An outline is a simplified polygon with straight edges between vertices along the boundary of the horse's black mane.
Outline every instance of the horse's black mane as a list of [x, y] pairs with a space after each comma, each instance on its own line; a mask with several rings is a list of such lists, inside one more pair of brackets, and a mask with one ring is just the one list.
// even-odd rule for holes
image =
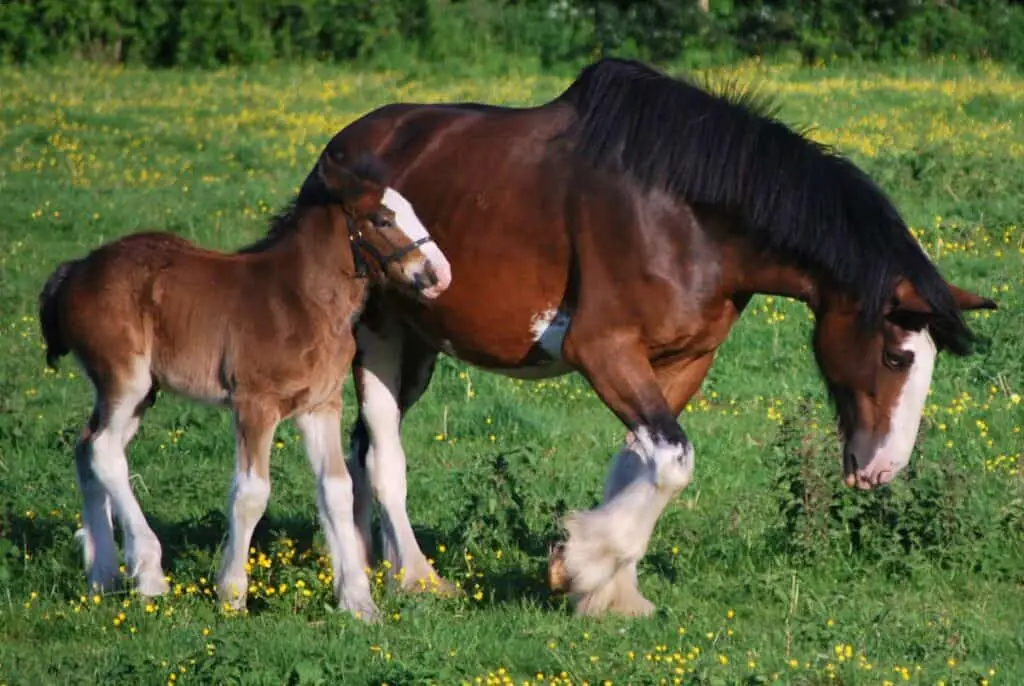
[[[302, 215], [311, 208], [334, 204], [339, 204], [343, 201], [327, 187], [315, 167], [308, 175], [300, 189], [289, 203], [271, 217], [267, 234], [253, 243], [238, 250], [239, 254], [263, 252], [276, 244], [297, 229]], [[380, 159], [370, 154], [363, 154], [348, 169], [355, 177], [383, 186], [388, 185], [389, 171]]]
[[775, 117], [772, 101], [733, 89], [731, 93], [715, 94], [686, 81], [674, 79], [639, 62], [607, 58], [586, 67], [559, 99], [574, 106], [579, 116], [577, 153], [598, 166], [629, 175], [645, 188], [662, 188], [693, 204], [722, 208], [741, 216], [765, 248], [823, 273], [860, 301], [863, 325], [876, 328], [891, 298], [897, 277], [906, 277], [936, 314], [930, 329], [939, 344], [961, 354], [967, 352], [972, 337], [947, 286], [912, 235], [887, 195], [853, 163], [786, 126]]

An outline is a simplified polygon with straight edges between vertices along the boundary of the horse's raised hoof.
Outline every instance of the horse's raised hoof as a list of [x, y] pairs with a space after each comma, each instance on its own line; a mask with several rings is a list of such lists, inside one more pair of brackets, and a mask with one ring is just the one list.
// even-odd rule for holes
[[607, 583], [592, 591], [575, 594], [576, 616], [602, 616], [608, 614], [634, 618], [651, 616], [656, 610], [656, 606], [642, 595], [636, 585], [635, 574], [632, 567], [623, 565]]
[[569, 575], [566, 569], [564, 557], [565, 549], [565, 543], [562, 541], [557, 541], [550, 544], [547, 575], [547, 583], [551, 592], [558, 594], [562, 594], [567, 593], [570, 589], [570, 584]]
[[576, 615], [581, 616], [601, 616], [607, 614], [630, 618], [637, 618], [648, 617], [656, 613], [656, 606], [636, 590], [632, 588], [628, 589], [619, 589], [614, 592], [611, 598], [602, 598], [600, 592], [581, 597], [576, 603]]

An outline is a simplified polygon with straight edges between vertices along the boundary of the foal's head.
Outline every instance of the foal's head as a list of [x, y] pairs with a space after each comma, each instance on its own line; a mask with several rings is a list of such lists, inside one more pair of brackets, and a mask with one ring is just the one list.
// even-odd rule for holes
[[346, 218], [347, 228], [357, 268], [364, 268], [375, 277], [412, 288], [426, 299], [437, 298], [452, 281], [449, 263], [417, 216], [410, 203], [395, 190], [387, 186], [380, 163], [374, 158], [366, 157], [349, 166], [339, 161], [325, 151], [318, 162], [317, 172], [326, 189], [339, 204]]
[[[938, 350], [947, 349], [963, 355], [970, 349], [964, 336], [969, 335], [959, 319], [952, 321], [949, 313], [940, 315], [919, 295], [908, 281], [902, 280], [895, 288], [889, 305], [875, 330], [865, 326], [857, 304], [843, 297], [822, 305], [814, 333], [815, 354], [835, 403], [844, 444], [843, 463], [847, 485], [867, 489], [888, 483], [908, 464], [915, 442]], [[946, 284], [959, 310], [996, 309], [994, 302]]]

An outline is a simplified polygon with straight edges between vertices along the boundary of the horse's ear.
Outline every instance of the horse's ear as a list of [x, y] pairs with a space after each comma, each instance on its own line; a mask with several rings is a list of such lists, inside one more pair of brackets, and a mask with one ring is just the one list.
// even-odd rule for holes
[[989, 298], [985, 298], [960, 288], [952, 284], [947, 282], [947, 286], [961, 310], [992, 309], [997, 309], [997, 303], [993, 300]]
[[891, 312], [903, 312], [913, 314], [926, 315], [932, 313], [932, 308], [917, 292], [913, 285], [909, 280], [901, 279], [897, 285], [894, 292]]
[[[894, 292], [892, 312], [900, 312], [912, 314], [926, 315], [932, 313], [932, 308], [917, 292], [913, 285], [907, 279], [901, 279]], [[947, 286], [959, 309], [964, 310], [987, 309], [996, 309], [997, 305], [993, 300], [979, 296], [947, 282]]]

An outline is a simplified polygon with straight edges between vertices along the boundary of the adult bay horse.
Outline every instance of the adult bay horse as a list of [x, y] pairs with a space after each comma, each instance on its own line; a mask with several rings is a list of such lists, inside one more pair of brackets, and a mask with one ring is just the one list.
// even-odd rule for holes
[[105, 244], [84, 257], [58, 266], [40, 294], [40, 319], [49, 365], [70, 351], [79, 360], [95, 390], [94, 410], [76, 448], [77, 477], [84, 501], [82, 538], [89, 585], [101, 591], [116, 585], [118, 569], [111, 508], [124, 530], [126, 567], [144, 596], [162, 595], [168, 589], [161, 564], [161, 547], [131, 490], [125, 450], [160, 388], [233, 409], [236, 428], [236, 469], [228, 506], [230, 527], [218, 579], [218, 594], [237, 608], [243, 606], [248, 587], [246, 563], [253, 530], [264, 513], [270, 492], [269, 461], [275, 428], [280, 421], [294, 417], [317, 481], [317, 503], [333, 565], [335, 593], [340, 606], [369, 621], [376, 615], [353, 514], [352, 482], [346, 468], [341, 435], [341, 387], [356, 349], [352, 326], [362, 307], [369, 286], [359, 273], [430, 299], [439, 296], [450, 282], [449, 266], [408, 203], [397, 191], [388, 188], [382, 167], [372, 158], [339, 163], [325, 152], [293, 206], [276, 219], [269, 237], [235, 254], [215, 253], [168, 233], [136, 233]]
[[639, 591], [636, 568], [661, 511], [692, 478], [695, 452], [676, 419], [705, 376], [718, 349], [754, 293], [801, 299], [814, 312], [813, 352], [838, 413], [846, 483], [867, 489], [889, 482], [910, 460], [938, 349], [966, 355], [972, 338], [961, 312], [996, 304], [947, 283], [922, 251], [888, 197], [854, 164], [783, 125], [756, 98], [715, 94], [632, 61], [604, 59], [585, 68], [562, 95], [538, 107], [510, 108], [471, 104], [391, 104], [370, 113], [338, 132], [327, 149], [340, 156], [377, 153], [395, 170], [394, 185], [412, 201], [451, 263], [455, 284], [433, 303], [422, 303], [375, 291], [358, 326], [354, 373], [360, 405], [350, 460], [362, 537], [368, 546], [371, 494], [379, 502], [386, 553], [408, 589], [426, 586], [437, 578], [417, 543], [406, 512], [406, 461], [399, 435], [401, 417], [424, 392], [439, 350], [483, 369], [519, 377], [545, 377], [578, 370], [627, 429], [625, 444], [614, 459], [600, 507], [566, 517], [567, 540], [552, 554], [551, 576], [562, 576], [581, 614], [648, 614], [654, 607]]

